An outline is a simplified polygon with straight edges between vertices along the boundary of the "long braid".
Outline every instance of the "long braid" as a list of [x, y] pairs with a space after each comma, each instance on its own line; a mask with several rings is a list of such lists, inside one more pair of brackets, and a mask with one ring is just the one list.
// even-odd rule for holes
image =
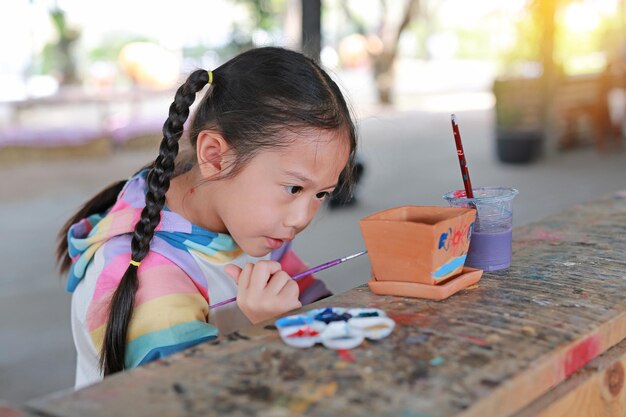
[[[161, 212], [165, 203], [165, 197], [170, 185], [170, 180], [174, 171], [175, 161], [179, 148], [178, 142], [183, 132], [183, 126], [189, 115], [190, 107], [193, 103], [197, 92], [203, 89], [209, 81], [209, 73], [205, 70], [197, 70], [191, 74], [187, 80], [177, 91], [173, 102], [170, 107], [168, 117], [163, 127], [163, 139], [160, 145], [159, 154], [147, 177], [147, 191], [145, 199], [146, 204], [141, 213], [141, 218], [136, 224], [131, 243], [131, 259], [137, 263], [142, 261], [147, 255], [150, 249], [150, 244], [155, 230], [161, 219]], [[130, 264], [113, 295], [105, 334], [100, 357], [100, 366], [105, 376], [123, 370], [125, 366], [125, 353], [128, 328], [132, 314], [135, 295], [138, 285], [137, 266]]]
[[[60, 272], [65, 273], [69, 271], [72, 261], [68, 253], [68, 232], [72, 225], [93, 214], [102, 214], [109, 210], [116, 202], [117, 198], [127, 181], [128, 180], [124, 179], [113, 183], [86, 202], [63, 226], [58, 234], [58, 241], [56, 254]], [[154, 160], [136, 172], [133, 176], [146, 169], [153, 169], [155, 162]]]

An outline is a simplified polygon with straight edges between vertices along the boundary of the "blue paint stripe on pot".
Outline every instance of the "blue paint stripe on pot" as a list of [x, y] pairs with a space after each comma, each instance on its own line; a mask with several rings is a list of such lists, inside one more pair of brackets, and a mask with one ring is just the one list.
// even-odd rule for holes
[[453, 259], [447, 263], [443, 265], [436, 271], [432, 274], [435, 279], [440, 279], [445, 277], [452, 272], [460, 267], [464, 265], [467, 254], [461, 256]]

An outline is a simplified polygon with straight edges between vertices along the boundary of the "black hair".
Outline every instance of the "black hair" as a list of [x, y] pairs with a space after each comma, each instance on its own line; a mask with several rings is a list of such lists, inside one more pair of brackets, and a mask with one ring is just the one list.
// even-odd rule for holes
[[[285, 128], [296, 131], [303, 129], [320, 129], [341, 131], [348, 141], [350, 150], [348, 163], [342, 172], [342, 186], [350, 187], [356, 148], [356, 131], [349, 109], [337, 84], [312, 60], [299, 53], [281, 48], [266, 47], [247, 51], [230, 60], [212, 72], [212, 82], [194, 114], [189, 131], [189, 137], [193, 150], [201, 130], [212, 129], [218, 131], [234, 151], [234, 161], [228, 176], [236, 175], [255, 155], [264, 150], [288, 145], [281, 135]], [[147, 256], [155, 229], [159, 222], [171, 178], [181, 170], [175, 165], [189, 166], [190, 161], [177, 161], [180, 137], [196, 96], [208, 83], [210, 74], [205, 70], [194, 71], [177, 91], [163, 127], [163, 136], [157, 159], [148, 166], [146, 204], [136, 225], [131, 242], [132, 260], [140, 262]], [[100, 357], [100, 366], [105, 376], [123, 370], [127, 335], [138, 283], [137, 266], [129, 265], [111, 300], [108, 320]], [[105, 212], [112, 207], [125, 182], [121, 181], [111, 185], [87, 202], [65, 225], [60, 232], [57, 254], [61, 272], [67, 272], [71, 264], [68, 254], [67, 233], [71, 225], [92, 214]]]

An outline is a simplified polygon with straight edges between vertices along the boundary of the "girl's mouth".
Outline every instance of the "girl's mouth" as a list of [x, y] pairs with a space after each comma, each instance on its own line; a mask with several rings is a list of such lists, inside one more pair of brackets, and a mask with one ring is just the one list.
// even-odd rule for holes
[[272, 249], [277, 249], [281, 247], [283, 245], [284, 241], [280, 239], [270, 238], [272, 237], [266, 237], [267, 245]]

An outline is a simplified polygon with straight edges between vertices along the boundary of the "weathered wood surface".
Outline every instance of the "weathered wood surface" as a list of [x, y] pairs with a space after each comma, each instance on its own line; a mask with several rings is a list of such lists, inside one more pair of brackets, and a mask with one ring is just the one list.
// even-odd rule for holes
[[259, 326], [213, 343], [207, 343], [129, 372], [108, 378], [104, 382], [74, 393], [57, 395], [29, 402], [30, 409], [60, 416], [127, 416], [132, 408], [134, 416], [234, 415], [289, 416], [304, 414], [314, 416], [511, 416], [626, 337], [626, 199], [618, 195], [576, 207], [514, 231], [514, 256], [510, 270], [485, 274], [477, 287], [465, 290], [441, 302], [371, 294], [366, 285], [325, 300], [313, 306], [369, 306], [384, 309], [398, 324], [391, 336], [378, 342], [368, 342], [344, 355], [319, 347], [301, 350], [285, 346], [271, 327]]
[[514, 416], [517, 417], [591, 417], [595, 416], [618, 417], [626, 416], [626, 388], [624, 390], [626, 362], [626, 339], [589, 363], [581, 370]]

